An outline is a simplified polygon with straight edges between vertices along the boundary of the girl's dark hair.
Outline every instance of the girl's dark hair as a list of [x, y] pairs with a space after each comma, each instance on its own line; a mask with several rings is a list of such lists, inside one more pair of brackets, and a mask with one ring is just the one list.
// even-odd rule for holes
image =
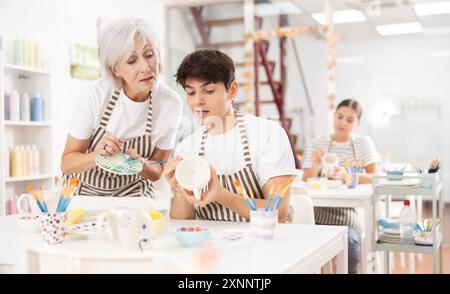
[[215, 83], [222, 82], [227, 90], [228, 90], [235, 77], [235, 69], [233, 60], [227, 55], [219, 50], [211, 49], [199, 49], [187, 55], [183, 60], [179, 67], [175, 76], [177, 83], [184, 87], [186, 79], [191, 78], [198, 79], [202, 81]]
[[355, 100], [351, 99], [345, 99], [339, 103], [336, 109], [336, 112], [339, 108], [344, 107], [348, 107], [355, 111], [359, 120], [361, 119], [362, 113], [362, 108], [360, 104]]

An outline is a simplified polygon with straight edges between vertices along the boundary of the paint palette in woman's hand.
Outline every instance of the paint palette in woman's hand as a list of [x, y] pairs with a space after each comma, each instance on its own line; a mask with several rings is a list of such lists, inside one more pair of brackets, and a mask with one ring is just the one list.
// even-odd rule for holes
[[95, 161], [97, 165], [104, 170], [114, 174], [125, 175], [131, 175], [139, 173], [143, 168], [143, 164], [141, 161], [133, 159], [133, 158], [126, 154], [117, 153], [117, 154], [110, 156], [106, 156], [98, 155]]

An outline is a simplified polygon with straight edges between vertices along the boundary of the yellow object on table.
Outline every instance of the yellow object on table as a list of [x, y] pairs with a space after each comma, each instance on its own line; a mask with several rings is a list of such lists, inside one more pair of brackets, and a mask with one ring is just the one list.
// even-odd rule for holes
[[164, 216], [161, 212], [152, 210], [148, 210], [147, 213], [149, 214], [153, 221], [152, 224], [152, 232], [153, 236], [158, 236], [164, 231], [166, 223]]
[[84, 219], [85, 215], [85, 213], [84, 209], [80, 208], [78, 208], [68, 212], [68, 217], [67, 222], [70, 224], [75, 224], [79, 223]]

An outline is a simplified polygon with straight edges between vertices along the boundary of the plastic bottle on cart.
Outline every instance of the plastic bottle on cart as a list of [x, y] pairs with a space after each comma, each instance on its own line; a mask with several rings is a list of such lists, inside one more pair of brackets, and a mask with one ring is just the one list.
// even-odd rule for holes
[[415, 230], [416, 224], [416, 217], [408, 199], [404, 199], [404, 206], [400, 212], [399, 218], [400, 230], [401, 244], [410, 245], [414, 245]]

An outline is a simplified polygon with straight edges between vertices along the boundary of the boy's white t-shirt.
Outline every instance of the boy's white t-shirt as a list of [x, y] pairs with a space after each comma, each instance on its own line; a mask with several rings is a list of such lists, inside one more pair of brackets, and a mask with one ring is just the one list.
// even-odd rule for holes
[[[169, 150], [174, 148], [178, 128], [181, 120], [182, 108], [181, 99], [178, 94], [167, 86], [157, 82], [152, 91], [152, 153], [156, 146], [160, 149]], [[89, 139], [99, 125], [106, 106], [113, 93], [110, 83], [104, 79], [100, 79], [95, 81], [79, 99], [74, 106], [68, 133], [75, 138], [80, 139]], [[145, 130], [149, 106], [149, 99], [143, 102], [136, 102], [127, 97], [122, 89], [107, 125], [106, 130], [117, 137], [127, 140], [143, 135]]]
[[[276, 176], [291, 175], [295, 174], [295, 164], [292, 150], [286, 132], [276, 122], [246, 114], [245, 113], [244, 119], [252, 164], [261, 187], [271, 178]], [[243, 148], [237, 125], [225, 133], [217, 135], [208, 134], [205, 144], [205, 153], [204, 157], [216, 170], [217, 174], [232, 174], [244, 168], [245, 164], [243, 154]], [[200, 128], [176, 146], [175, 155], [179, 155], [182, 157], [197, 156], [200, 150], [201, 138], [205, 129]]]

